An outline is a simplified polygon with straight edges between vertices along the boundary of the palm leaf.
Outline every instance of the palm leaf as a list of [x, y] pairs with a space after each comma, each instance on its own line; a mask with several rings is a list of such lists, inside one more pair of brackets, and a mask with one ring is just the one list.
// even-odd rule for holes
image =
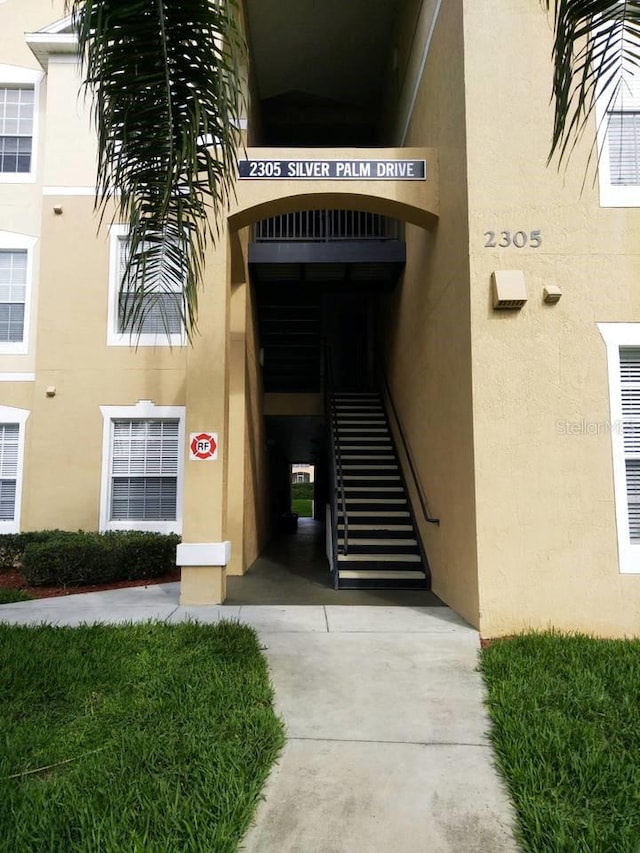
[[115, 219], [130, 223], [130, 251], [120, 290], [120, 307], [125, 323], [133, 329], [154, 300], [145, 297], [157, 291], [182, 289], [181, 316], [190, 340], [196, 328], [198, 291], [208, 245], [218, 232], [220, 216], [232, 193], [239, 145], [242, 83], [239, 64], [245, 50], [237, 20], [236, 0], [67, 0], [79, 38], [86, 88], [91, 95], [98, 142], [96, 206], [103, 217], [112, 200], [116, 206]]
[[540, 0], [547, 10], [554, 10], [554, 56], [553, 98], [555, 113], [550, 159], [556, 154], [561, 162], [569, 155], [580, 138], [594, 110], [597, 96], [604, 97], [607, 108], [618, 102], [629, 88], [629, 82], [640, 66], [640, 0]]

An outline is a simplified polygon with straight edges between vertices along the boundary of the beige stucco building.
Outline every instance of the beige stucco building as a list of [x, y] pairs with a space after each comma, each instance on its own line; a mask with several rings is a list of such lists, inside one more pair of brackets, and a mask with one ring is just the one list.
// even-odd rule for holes
[[[222, 601], [226, 575], [244, 573], [266, 545], [280, 510], [278, 491], [291, 462], [310, 461], [316, 465], [316, 507], [323, 494], [344, 583], [424, 583], [487, 637], [547, 626], [614, 636], [640, 634], [640, 261], [640, 165], [634, 136], [617, 129], [620, 116], [637, 108], [633, 91], [617, 106], [609, 134], [587, 167], [597, 119], [565, 171], [546, 164], [551, 136], [551, 27], [537, 0], [338, 0], [321, 4], [296, 0], [245, 0], [244, 18], [249, 42], [247, 144], [234, 199], [202, 282], [197, 337], [188, 346], [178, 322], [169, 339], [149, 321], [134, 347], [118, 316], [118, 286], [126, 226], [99, 227], [94, 213], [95, 139], [82, 96], [75, 44], [61, 0], [0, 0], [0, 530], [140, 528], [181, 533], [182, 601]], [[377, 567], [367, 541], [384, 541]], [[391, 431], [388, 455], [374, 436]], [[413, 556], [414, 568], [397, 558], [398, 547]], [[359, 457], [349, 433], [370, 450]]]

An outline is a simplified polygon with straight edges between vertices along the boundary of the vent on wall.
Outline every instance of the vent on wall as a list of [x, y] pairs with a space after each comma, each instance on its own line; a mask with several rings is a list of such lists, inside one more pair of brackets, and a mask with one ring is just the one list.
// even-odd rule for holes
[[499, 271], [494, 271], [491, 276], [493, 303], [494, 309], [519, 309], [523, 307], [527, 301], [527, 295], [523, 270], [501, 270]]

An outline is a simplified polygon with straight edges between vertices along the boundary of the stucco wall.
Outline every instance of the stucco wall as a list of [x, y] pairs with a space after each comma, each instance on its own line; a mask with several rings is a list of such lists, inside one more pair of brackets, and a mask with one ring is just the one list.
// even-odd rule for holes
[[258, 557], [270, 534], [269, 525], [268, 465], [266, 450], [265, 422], [263, 408], [264, 396], [262, 390], [261, 371], [258, 360], [259, 344], [258, 340], [255, 302], [252, 288], [248, 285], [246, 307], [246, 363], [245, 430], [244, 527], [244, 570]]
[[[640, 321], [640, 209], [601, 209], [592, 169], [583, 180], [595, 123], [573, 156], [567, 171], [546, 166], [552, 127], [551, 91], [551, 25], [533, 0], [465, 0], [465, 23], [475, 439], [481, 632], [487, 636], [550, 626], [614, 635], [640, 632], [640, 575], [619, 574], [613, 489], [606, 352], [596, 322]], [[492, 270], [521, 269], [525, 274], [529, 301], [520, 312], [495, 312], [491, 306], [489, 281]], [[486, 248], [485, 232], [541, 230], [540, 248]], [[545, 284], [557, 284], [564, 292], [557, 306], [543, 304], [542, 291]]]
[[[28, 423], [29, 446], [25, 455], [25, 491], [30, 497], [22, 519], [25, 530], [51, 527], [96, 529], [98, 514], [102, 443], [102, 417], [99, 406], [131, 406], [141, 399], [150, 399], [157, 405], [185, 405], [186, 348], [107, 347], [108, 241], [105, 232], [97, 233], [91, 197], [46, 198], [41, 237], [41, 280], [37, 330], [36, 378], [32, 414]], [[54, 215], [52, 205], [62, 205], [63, 215]], [[55, 387], [55, 397], [46, 397], [46, 388]]]
[[476, 566], [470, 322], [469, 307], [468, 228], [467, 216], [462, 2], [451, 0], [441, 6], [406, 143], [437, 148], [440, 173], [440, 220], [432, 233], [407, 225], [407, 263], [404, 280], [382, 310], [387, 319], [387, 369], [394, 399], [432, 512], [442, 520], [439, 528], [424, 522], [414, 493], [414, 506], [431, 565], [434, 591], [473, 624], [478, 624], [478, 599]]

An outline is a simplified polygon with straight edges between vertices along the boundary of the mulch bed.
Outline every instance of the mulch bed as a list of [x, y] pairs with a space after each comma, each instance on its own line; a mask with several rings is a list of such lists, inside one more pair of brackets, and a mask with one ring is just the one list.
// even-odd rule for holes
[[174, 572], [161, 578], [133, 581], [123, 581], [100, 585], [92, 585], [68, 587], [38, 587], [28, 586], [24, 578], [19, 571], [0, 571], [0, 587], [20, 590], [29, 594], [36, 598], [44, 598], [125, 588], [131, 587], [148, 586], [164, 583], [180, 581], [180, 570]]

